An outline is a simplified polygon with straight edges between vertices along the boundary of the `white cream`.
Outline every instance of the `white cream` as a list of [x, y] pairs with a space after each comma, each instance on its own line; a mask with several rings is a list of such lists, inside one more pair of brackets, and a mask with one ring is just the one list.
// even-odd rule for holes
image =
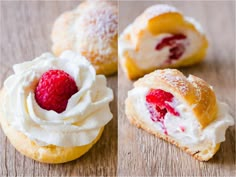
[[[181, 103], [176, 100], [173, 101], [175, 110], [180, 113], [180, 116], [175, 116], [169, 113], [166, 114], [164, 120], [164, 124], [168, 133], [168, 135], [172, 137], [178, 141], [183, 145], [194, 146], [206, 142], [211, 142], [213, 145], [225, 141], [225, 132], [228, 127], [234, 124], [234, 121], [232, 117], [229, 113], [228, 106], [224, 103], [217, 101], [219, 109], [218, 117], [210, 124], [202, 130], [201, 129], [196, 117], [187, 105]], [[139, 116], [140, 119], [151, 127], [155, 127], [155, 130], [160, 133], [164, 134], [162, 126], [159, 122], [153, 122], [151, 119], [151, 115], [148, 110], [146, 105], [146, 101], [145, 99], [148, 92], [149, 88], [142, 87], [138, 87], [128, 92], [128, 97], [130, 98], [135, 110]], [[183, 127], [184, 131], [181, 130], [181, 127]]]
[[[170, 53], [169, 51], [171, 47], [167, 46], [159, 50], [155, 49], [156, 45], [164, 38], [165, 38], [173, 35], [169, 33], [163, 33], [158, 35], [154, 35], [150, 33], [147, 29], [143, 29], [142, 35], [139, 40], [139, 44], [137, 37], [134, 33], [132, 28], [135, 27], [131, 23], [124, 31], [120, 36], [118, 41], [119, 45], [118, 52], [119, 50], [119, 57], [123, 66], [125, 61], [125, 54], [127, 51], [129, 55], [141, 69], [149, 69], [155, 67], [163, 67], [168, 64], [164, 61], [167, 61], [169, 57]], [[183, 40], [179, 40], [179, 42], [183, 43], [185, 47], [185, 51], [181, 57], [177, 60], [172, 60], [171, 63], [176, 63], [190, 56], [194, 53], [200, 48], [202, 41], [198, 34], [190, 30], [183, 30], [182, 34], [184, 34], [187, 38]], [[131, 39], [129, 40], [125, 39], [126, 34], [130, 34]], [[199, 26], [196, 28], [200, 28], [200, 24], [194, 21], [194, 25]], [[189, 22], [194, 20], [187, 18]], [[140, 45], [137, 51], [137, 45]]]
[[[106, 87], [106, 78], [102, 75], [97, 75], [91, 64], [82, 56], [66, 50], [58, 59], [48, 52], [33, 60], [12, 66], [15, 72], [4, 82], [4, 86], [6, 93], [3, 102], [3, 112], [10, 126], [20, 131], [29, 138], [41, 146], [50, 145], [55, 145], [65, 147], [81, 146], [91, 143], [98, 135], [102, 127], [110, 121], [112, 117], [109, 107], [109, 102], [113, 100], [113, 93], [111, 89]], [[69, 100], [65, 111], [61, 113], [46, 110], [41, 108], [37, 103], [34, 96], [34, 91], [41, 75], [51, 69], [57, 69], [65, 71], [73, 77], [79, 90]]]

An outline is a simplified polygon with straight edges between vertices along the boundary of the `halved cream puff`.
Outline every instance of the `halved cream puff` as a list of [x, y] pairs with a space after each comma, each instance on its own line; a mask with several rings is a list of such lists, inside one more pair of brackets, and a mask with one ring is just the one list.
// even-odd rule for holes
[[208, 45], [207, 39], [199, 23], [192, 18], [183, 16], [183, 14], [173, 7], [168, 5], [154, 5], [145, 10], [140, 16], [136, 18], [134, 22], [127, 27], [119, 37], [119, 61], [128, 78], [135, 79], [156, 69], [161, 68], [173, 68], [192, 65], [204, 59]]
[[125, 109], [127, 117], [133, 124], [142, 129], [177, 146], [201, 161], [206, 161], [213, 157], [219, 148], [221, 142], [225, 141], [225, 132], [228, 127], [234, 124], [233, 119], [229, 113], [228, 106], [224, 103], [217, 100], [214, 92], [211, 86], [201, 79], [192, 75], [186, 78], [182, 73], [175, 69], [167, 69], [163, 70], [157, 70], [145, 76], [134, 83], [134, 88], [128, 92], [128, 97], [125, 102]]

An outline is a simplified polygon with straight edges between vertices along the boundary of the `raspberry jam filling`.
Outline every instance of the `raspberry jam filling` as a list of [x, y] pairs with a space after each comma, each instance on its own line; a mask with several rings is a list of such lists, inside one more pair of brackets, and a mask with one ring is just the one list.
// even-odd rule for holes
[[48, 71], [42, 75], [37, 86], [36, 85], [35, 94], [35, 98], [40, 107], [47, 110], [53, 110], [59, 113], [63, 112], [66, 109], [68, 101], [72, 95], [79, 91], [74, 80], [69, 74], [61, 70], [50, 70]]
[[185, 35], [181, 34], [177, 34], [169, 37], [164, 38], [157, 44], [155, 48], [156, 50], [160, 50], [164, 48], [165, 47], [169, 46], [170, 47], [169, 52], [169, 57], [167, 61], [167, 63], [171, 63], [173, 59], [174, 60], [177, 60], [182, 56], [185, 51], [185, 46], [183, 42], [187, 37]]
[[179, 114], [170, 104], [173, 100], [174, 96], [170, 93], [160, 89], [151, 89], [146, 96], [147, 107], [151, 115], [151, 118], [153, 122], [157, 122], [161, 123], [162, 127], [163, 130], [165, 134], [168, 134], [164, 123], [164, 119], [167, 112], [168, 112], [173, 115], [178, 116], [179, 116]]

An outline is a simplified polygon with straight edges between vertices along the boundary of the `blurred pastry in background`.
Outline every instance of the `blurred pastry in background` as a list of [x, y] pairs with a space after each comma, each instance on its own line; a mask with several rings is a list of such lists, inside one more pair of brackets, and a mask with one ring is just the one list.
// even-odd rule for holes
[[192, 18], [186, 17], [174, 7], [167, 5], [160, 4], [149, 7], [141, 15], [136, 18], [134, 22], [127, 26], [127, 27], [119, 37], [119, 61], [124, 71], [129, 79], [135, 79], [144, 75], [156, 69], [165, 68], [174, 68], [192, 65], [203, 60], [207, 50], [208, 42], [200, 24]]
[[101, 74], [110, 75], [117, 72], [117, 56], [118, 54], [117, 49], [118, 27], [118, 10], [115, 5], [105, 1], [85, 1], [80, 4], [76, 9], [66, 12], [59, 16], [56, 20], [53, 27], [51, 36], [53, 44], [52, 49], [53, 53], [58, 57], [64, 50], [71, 50], [80, 53], [88, 59], [95, 68], [97, 74]]

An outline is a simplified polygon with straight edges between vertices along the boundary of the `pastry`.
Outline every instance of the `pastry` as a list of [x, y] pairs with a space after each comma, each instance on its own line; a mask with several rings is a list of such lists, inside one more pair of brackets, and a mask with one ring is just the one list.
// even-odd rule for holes
[[106, 86], [106, 78], [102, 75], [96, 75], [95, 69], [92, 66], [83, 56], [69, 51], [64, 51], [61, 56], [56, 57], [49, 53], [42, 54], [41, 56], [33, 60], [19, 64], [13, 65], [14, 74], [7, 78], [0, 93], [0, 119], [1, 127], [13, 146], [24, 155], [41, 162], [48, 163], [61, 163], [73, 160], [79, 157], [88, 151], [100, 138], [104, 127], [111, 119], [112, 115], [109, 108], [109, 103], [113, 98], [113, 93], [111, 89]]
[[176, 8], [168, 5], [154, 5], [145, 10], [140, 16], [136, 18], [134, 22], [127, 27], [119, 37], [119, 60], [122, 67], [128, 78], [135, 79], [144, 75], [156, 69], [167, 68], [173, 68], [191, 65], [201, 61], [204, 58], [208, 44], [207, 40], [199, 23], [192, 18], [183, 16]]
[[216, 153], [220, 146], [220, 143], [225, 140], [225, 132], [228, 127], [234, 124], [233, 118], [230, 116], [227, 105], [217, 100], [214, 92], [211, 86], [201, 79], [192, 75], [186, 78], [181, 72], [175, 69], [164, 69], [162, 70], [157, 70], [145, 76], [134, 83], [134, 88], [128, 92], [128, 97], [125, 102], [125, 109], [127, 117], [131, 123], [144, 130], [175, 145], [190, 154], [197, 159], [201, 161], [207, 161]]
[[117, 70], [117, 42], [118, 34], [117, 36], [118, 26], [118, 12], [117, 7], [105, 1], [85, 1], [79, 5], [76, 9], [66, 12], [59, 16], [55, 22], [53, 27], [51, 36], [53, 44], [52, 49], [53, 53], [57, 56], [61, 54], [64, 50], [71, 50], [80, 53], [88, 59], [96, 69], [97, 74], [102, 74], [109, 75], [115, 73]]

